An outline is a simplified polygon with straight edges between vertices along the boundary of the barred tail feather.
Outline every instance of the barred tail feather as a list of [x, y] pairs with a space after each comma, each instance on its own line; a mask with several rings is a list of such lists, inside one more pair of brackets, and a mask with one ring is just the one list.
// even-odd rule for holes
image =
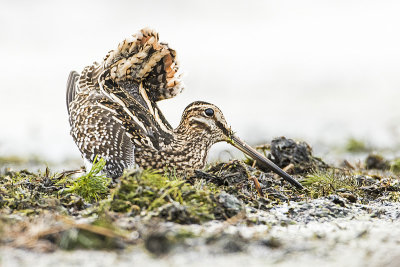
[[159, 42], [159, 38], [158, 33], [150, 29], [146, 28], [141, 30], [137, 33], [121, 42], [115, 50], [110, 51], [104, 60], [103, 65], [104, 70], [109, 69], [110, 77], [116, 84], [129, 82], [142, 83], [153, 102], [174, 97], [182, 91], [184, 87], [179, 72], [179, 63], [176, 58], [176, 54], [175, 50], [171, 49], [167, 44]]

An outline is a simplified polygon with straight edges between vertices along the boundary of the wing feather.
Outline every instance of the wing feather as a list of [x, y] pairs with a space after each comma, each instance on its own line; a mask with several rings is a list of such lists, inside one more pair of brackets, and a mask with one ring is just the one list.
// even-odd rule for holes
[[109, 176], [113, 178], [118, 177], [122, 175], [123, 169], [134, 167], [134, 144], [130, 137], [128, 137], [124, 128], [118, 121], [112, 119], [116, 112], [112, 109], [105, 108], [97, 103], [106, 99], [95, 92], [91, 92], [90, 98], [83, 94], [77, 95], [72, 105], [79, 103], [77, 107], [72, 109], [70, 114], [71, 134], [78, 147], [83, 157], [92, 163], [96, 155], [105, 159], [107, 163], [104, 169]]
[[[120, 121], [122, 126], [133, 140], [135, 139], [144, 145], [156, 149], [171, 143], [173, 137], [171, 128], [169, 124], [164, 124], [160, 117], [151, 114], [151, 113], [158, 114], [158, 109], [153, 109], [147, 105], [140, 92], [138, 92], [139, 96], [135, 94], [132, 95], [132, 87], [128, 90], [124, 89], [124, 86], [118, 86], [109, 79], [103, 77], [108, 77], [107, 73], [100, 76], [100, 91], [109, 99], [99, 101], [100, 104], [108, 108], [116, 111], [115, 118]], [[153, 111], [149, 112], [151, 108]]]
[[68, 78], [67, 83], [66, 98], [66, 102], [68, 113], [69, 115], [70, 113], [70, 103], [75, 99], [76, 91], [76, 83], [79, 78], [80, 75], [75, 71], [71, 71]]

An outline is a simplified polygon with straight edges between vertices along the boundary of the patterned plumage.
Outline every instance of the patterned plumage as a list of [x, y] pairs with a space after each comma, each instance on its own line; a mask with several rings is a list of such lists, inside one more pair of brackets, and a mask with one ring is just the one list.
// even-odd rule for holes
[[157, 106], [158, 101], [174, 97], [183, 90], [179, 72], [179, 64], [176, 58], [176, 52], [166, 44], [159, 41], [158, 33], [149, 29], [144, 29], [120, 43], [115, 50], [110, 51], [101, 64], [95, 63], [85, 68], [80, 75], [76, 72], [71, 72], [67, 84], [67, 104], [72, 136], [84, 159], [92, 163], [96, 155], [106, 160], [104, 171], [112, 178], [120, 177], [124, 169], [130, 168], [137, 164], [141, 167], [162, 170], [170, 168], [182, 174], [189, 174], [205, 165], [208, 152], [213, 143], [224, 141], [229, 142], [265, 165], [285, 176], [292, 178], [259, 154], [234, 136], [221, 111], [214, 105], [204, 102], [194, 102], [185, 109], [178, 127], [173, 129]]
[[71, 72], [67, 86], [67, 105], [70, 118], [71, 133], [84, 158], [89, 161], [93, 161], [96, 155], [103, 157], [107, 162], [105, 170], [109, 176], [116, 177], [122, 174], [123, 169], [134, 166], [134, 147], [147, 147], [152, 150], [158, 150], [171, 142], [173, 130], [160, 111], [155, 102], [160, 100], [170, 98], [182, 91], [182, 84], [177, 73], [179, 67], [174, 50], [170, 49], [167, 45], [159, 42], [157, 33], [148, 29], [144, 29], [120, 43], [116, 49], [109, 52], [102, 64], [94, 63], [84, 69], [80, 75], [75, 72]]

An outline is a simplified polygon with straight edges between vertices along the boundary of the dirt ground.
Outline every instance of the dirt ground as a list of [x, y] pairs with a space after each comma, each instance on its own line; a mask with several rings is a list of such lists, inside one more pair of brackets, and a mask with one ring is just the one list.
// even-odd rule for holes
[[313, 155], [310, 146], [303, 142], [297, 142], [281, 137], [258, 149], [299, 181], [306, 189], [298, 190], [267, 170], [261, 170], [250, 160], [215, 163], [196, 173], [194, 177], [177, 177], [167, 171], [163, 174], [139, 170], [128, 172], [118, 181], [112, 181], [101, 174], [101, 161], [87, 174], [71, 172], [53, 173], [48, 169], [38, 172], [23, 170], [13, 170], [4, 163], [0, 176], [0, 266], [69, 266], [126, 266], [131, 265], [146, 266], [261, 266], [266, 265], [289, 266], [308, 266], [315, 264], [326, 266], [400, 266], [400, 218], [398, 160], [371, 154], [361, 162], [355, 163], [344, 161], [336, 166], [331, 166]]

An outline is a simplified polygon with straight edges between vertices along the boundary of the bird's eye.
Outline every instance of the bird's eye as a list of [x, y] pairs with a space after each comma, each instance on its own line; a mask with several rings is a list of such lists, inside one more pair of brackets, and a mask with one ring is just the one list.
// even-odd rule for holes
[[214, 115], [214, 110], [210, 108], [208, 108], [204, 111], [206, 115], [210, 117]]

